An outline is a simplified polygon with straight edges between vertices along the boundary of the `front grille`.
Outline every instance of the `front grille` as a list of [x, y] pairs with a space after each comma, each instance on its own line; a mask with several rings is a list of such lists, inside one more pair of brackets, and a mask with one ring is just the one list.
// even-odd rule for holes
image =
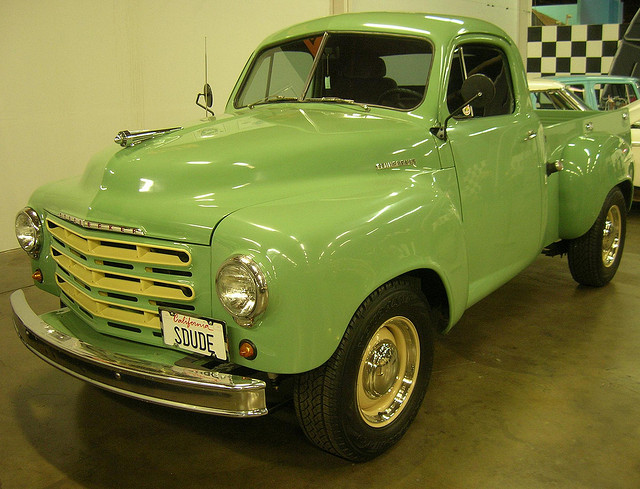
[[48, 216], [46, 226], [50, 236], [50, 253], [56, 264], [55, 280], [61, 292], [61, 300], [78, 313], [98, 331], [112, 335], [150, 342], [158, 342], [161, 328], [158, 307], [193, 312], [199, 298], [196, 293], [192, 254], [188, 246], [174, 243], [170, 246], [150, 244], [157, 241], [145, 238], [124, 236], [122, 240], [113, 238], [113, 234], [104, 237], [104, 232], [87, 230]]

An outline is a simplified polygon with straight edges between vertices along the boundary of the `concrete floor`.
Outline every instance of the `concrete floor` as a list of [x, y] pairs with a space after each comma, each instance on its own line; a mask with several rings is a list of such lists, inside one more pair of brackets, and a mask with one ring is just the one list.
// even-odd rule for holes
[[110, 394], [74, 379], [39, 360], [23, 346], [14, 332], [8, 299], [11, 290], [23, 286], [31, 303], [41, 312], [56, 307], [57, 301], [31, 286], [26, 256], [17, 252], [0, 253], [0, 428], [0, 489], [253, 487], [418, 488], [608, 488], [640, 488], [640, 212], [635, 209], [629, 217], [628, 239], [622, 264], [614, 281], [602, 289], [579, 288], [570, 277], [566, 259], [542, 257], [508, 284], [469, 310], [448, 336], [439, 339], [436, 349], [435, 369], [426, 399], [414, 424], [398, 445], [371, 463], [354, 465], [317, 450], [307, 442], [297, 426], [291, 403], [265, 417], [249, 420], [219, 418], [158, 407]]

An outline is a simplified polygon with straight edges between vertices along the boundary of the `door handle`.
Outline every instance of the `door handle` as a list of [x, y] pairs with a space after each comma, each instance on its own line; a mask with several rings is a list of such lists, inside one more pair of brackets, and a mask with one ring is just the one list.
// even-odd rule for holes
[[529, 131], [528, 131], [527, 135], [524, 139], [525, 142], [528, 141], [532, 140], [537, 137], [537, 133], [535, 131], [531, 130]]

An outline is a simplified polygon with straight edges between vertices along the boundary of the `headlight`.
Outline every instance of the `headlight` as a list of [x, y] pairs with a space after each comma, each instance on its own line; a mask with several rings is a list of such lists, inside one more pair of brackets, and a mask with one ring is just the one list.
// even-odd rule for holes
[[265, 311], [268, 300], [268, 291], [265, 277], [258, 265], [249, 256], [235, 255], [226, 260], [219, 269], [216, 278], [216, 288], [218, 296], [222, 304], [239, 325], [249, 327], [253, 324], [253, 319]]
[[36, 211], [30, 208], [25, 208], [16, 215], [15, 226], [15, 230], [17, 239], [23, 250], [33, 258], [38, 258], [40, 252], [42, 237], [41, 222]]

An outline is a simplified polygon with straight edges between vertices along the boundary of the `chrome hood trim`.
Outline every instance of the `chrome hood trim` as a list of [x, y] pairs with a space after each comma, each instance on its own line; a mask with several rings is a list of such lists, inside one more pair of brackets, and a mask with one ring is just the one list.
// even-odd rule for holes
[[106, 231], [139, 236], [143, 236], [146, 234], [143, 229], [123, 226], [91, 221], [78, 218], [63, 212], [59, 212], [56, 216], [66, 221], [80, 226], [87, 229]]
[[182, 129], [182, 127], [175, 127], [171, 128], [154, 130], [141, 130], [133, 131], [125, 130], [118, 132], [113, 141], [123, 147], [130, 147], [144, 141], [164, 134]]

